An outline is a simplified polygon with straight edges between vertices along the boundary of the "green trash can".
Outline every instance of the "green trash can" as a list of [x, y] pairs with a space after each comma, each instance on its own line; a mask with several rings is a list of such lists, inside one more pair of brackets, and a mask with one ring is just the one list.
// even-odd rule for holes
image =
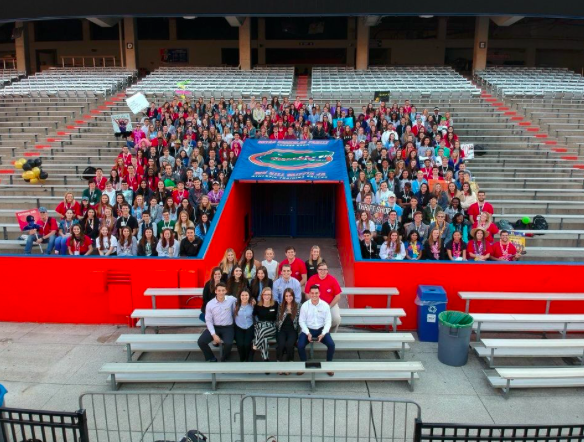
[[454, 311], [444, 311], [438, 316], [439, 324], [438, 359], [444, 364], [457, 367], [467, 364], [472, 327], [474, 321], [471, 315], [462, 312]]

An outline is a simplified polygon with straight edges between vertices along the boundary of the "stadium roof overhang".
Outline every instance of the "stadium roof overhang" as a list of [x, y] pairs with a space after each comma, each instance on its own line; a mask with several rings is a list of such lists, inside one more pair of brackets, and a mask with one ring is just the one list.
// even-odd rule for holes
[[301, 6], [294, 2], [275, 2], [271, 0], [224, 0], [220, 2], [213, 2], [178, 0], [165, 3], [162, 8], [160, 2], [150, 1], [136, 3], [130, 0], [103, 0], [91, 2], [63, 0], [52, 0], [44, 2], [25, 2], [5, 1], [0, 9], [0, 22], [62, 18], [111, 17], [140, 17], [229, 16], [363, 16], [386, 15], [415, 15], [454, 16], [459, 15], [474, 16], [478, 15], [499, 16], [529, 16], [575, 18], [584, 18], [584, 2], [546, 2], [539, 0], [491, 0], [487, 2], [474, 2], [466, 0], [447, 0], [440, 2], [400, 2], [380, 1], [356, 3], [352, 0], [313, 0]]

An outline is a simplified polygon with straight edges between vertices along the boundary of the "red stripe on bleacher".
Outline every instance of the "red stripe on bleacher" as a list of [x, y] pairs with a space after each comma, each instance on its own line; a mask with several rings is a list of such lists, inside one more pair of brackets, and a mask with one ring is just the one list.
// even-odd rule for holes
[[527, 131], [532, 132], [539, 132], [540, 129], [538, 128], [533, 127], [529, 127], [528, 126]]
[[60, 142], [62, 141], [61, 139], [53, 138], [47, 138], [47, 142], [52, 143], [56, 142]]
[[494, 106], [502, 106], [505, 104], [501, 102], [496, 102], [491, 104]]
[[511, 108], [505, 106], [501, 106], [497, 108], [497, 110], [502, 111], [507, 111]]
[[546, 134], [536, 134], [538, 135], [534, 135], [538, 138], [546, 138], [549, 136]]
[[75, 120], [75, 123], [81, 124], [85, 124], [87, 122], [84, 120]]
[[104, 104], [107, 105], [113, 105], [116, 104], [112, 101], [105, 101]]
[[116, 101], [121, 101], [121, 98], [116, 96], [114, 97], [113, 98], [112, 96], [111, 101], [118, 102]]
[[576, 165], [573, 165], [573, 168], [580, 169], [584, 169], [584, 164], [580, 164]]
[[84, 115], [81, 117], [85, 120], [89, 120], [93, 118], [95, 118], [91, 115]]
[[102, 105], [101, 105], [96, 108], [102, 110], [107, 110], [108, 108], [108, 106]]
[[492, 97], [492, 95], [487, 93], [481, 93], [481, 97], [485, 98]]
[[514, 111], [507, 111], [503, 114], [506, 115], [515, 115], [518, 114]]
[[66, 126], [67, 129], [76, 129], [76, 126], [70, 125]]
[[95, 110], [91, 110], [90, 113], [93, 114], [99, 114], [101, 113], [100, 110], [94, 109]]
[[489, 98], [485, 97], [485, 101], [491, 103], [497, 102], [497, 98]]
[[523, 117], [519, 116], [513, 116], [512, 118], [511, 116], [511, 121], [519, 121], [523, 120]]
[[6, 174], [10, 175], [11, 174], [15, 174], [15, 171], [14, 170], [6, 169], [0, 169], [0, 174]]
[[27, 157], [40, 156], [40, 153], [38, 152], [27, 152], [23, 154], [25, 155], [23, 156]]
[[[70, 132], [59, 131], [58, 130], [57, 135], [63, 136], [70, 135]], [[74, 126], [70, 127], [73, 128], [74, 128]]]
[[557, 141], [553, 140], [549, 140], [544, 142], [546, 143], [544, 144], [549, 145], [557, 145]]
[[561, 156], [563, 157], [559, 157], [562, 159], [568, 161], [574, 161], [578, 160], [578, 156]]
[[35, 148], [38, 149], [50, 148], [52, 146], [48, 145], [35, 145]]
[[568, 152], [568, 149], [566, 148], [552, 148], [551, 151], [559, 153], [563, 153]]
[[521, 126], [530, 126], [531, 124], [531, 122], [519, 122], [521, 123], [517, 123]]

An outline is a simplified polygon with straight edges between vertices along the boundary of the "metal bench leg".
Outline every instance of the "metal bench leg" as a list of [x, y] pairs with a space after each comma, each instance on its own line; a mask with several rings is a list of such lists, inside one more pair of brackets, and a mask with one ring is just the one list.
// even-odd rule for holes
[[511, 380], [509, 379], [508, 378], [506, 382], [506, 386], [507, 387], [503, 388], [503, 393], [505, 398], [507, 399], [510, 392], [510, 384]]
[[392, 319], [392, 330], [395, 334], [397, 331], [397, 317], [394, 316]]
[[493, 368], [494, 366], [494, 348], [491, 348], [489, 363], [489, 368]]
[[567, 337], [567, 332], [568, 324], [567, 321], [564, 325], [564, 327], [563, 331], [560, 332], [562, 336], [563, 339], [566, 339]]
[[412, 393], [414, 390], [414, 385], [415, 375], [413, 371], [411, 372], [410, 381], [408, 382], [409, 386], [409, 389]]
[[405, 342], [402, 342], [400, 355], [400, 359], [405, 360]]
[[312, 392], [315, 392], [316, 390], [315, 374], [313, 371], [311, 374], [311, 388]]
[[314, 359], [314, 342], [311, 341], [310, 344], [310, 359]]
[[481, 323], [479, 322], [477, 326], [476, 335], [476, 341], [478, 342], [480, 341], [481, 327]]
[[113, 391], [119, 390], [116, 382], [115, 374], [113, 372], [110, 377], [110, 383]]
[[131, 363], [132, 362], [132, 355], [131, 344], [127, 343], [129, 344], [126, 344], [127, 358], [127, 362]]
[[217, 387], [216, 374], [214, 373], [212, 373], [212, 390], [215, 391], [216, 391]]
[[146, 329], [145, 322], [145, 318], [142, 318], [141, 321], [141, 334], [145, 334]]

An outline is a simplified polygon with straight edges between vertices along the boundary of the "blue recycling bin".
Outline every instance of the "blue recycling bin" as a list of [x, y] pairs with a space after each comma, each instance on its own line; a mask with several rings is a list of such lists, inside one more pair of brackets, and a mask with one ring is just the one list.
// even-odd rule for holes
[[438, 322], [438, 316], [441, 312], [446, 310], [447, 298], [445, 290], [440, 286], [419, 285], [417, 291], [416, 304], [418, 305], [417, 318], [417, 322], [418, 340], [428, 342], [438, 342], [439, 333]]

